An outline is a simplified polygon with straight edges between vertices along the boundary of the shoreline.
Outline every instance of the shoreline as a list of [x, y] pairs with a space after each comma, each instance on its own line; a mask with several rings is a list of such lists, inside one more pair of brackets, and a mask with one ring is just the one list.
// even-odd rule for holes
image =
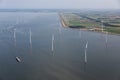
[[[60, 21], [62, 25], [62, 27], [66, 28], [70, 28], [69, 26], [65, 24], [64, 20], [61, 15], [60, 13], [59, 15]], [[72, 29], [76, 29], [85, 30], [89, 30], [85, 28], [71, 28]]]
[[66, 25], [60, 13], [59, 15], [60, 21], [63, 27], [65, 28], [69, 28], [70, 27]]
[[[101, 33], [106, 34], [106, 31], [102, 32], [101, 31], [93, 30], [93, 31], [86, 28], [72, 28], [70, 29], [82, 30], [94, 32], [98, 32]], [[62, 25], [62, 27], [67, 28], [71, 28], [69, 26], [65, 24], [64, 19], [63, 19], [61, 14], [59, 14], [60, 21]], [[120, 36], [120, 34], [109, 32], [107, 32], [107, 34]]]

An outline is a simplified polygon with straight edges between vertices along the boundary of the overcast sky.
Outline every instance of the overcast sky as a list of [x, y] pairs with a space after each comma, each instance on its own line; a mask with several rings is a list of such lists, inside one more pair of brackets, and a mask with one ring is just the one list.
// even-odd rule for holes
[[50, 8], [55, 9], [72, 9], [70, 8], [75, 9], [82, 9], [86, 8], [93, 9], [117, 9], [119, 8], [120, 10], [120, 0], [0, 0], [0, 8], [13, 8], [17, 9], [17, 8], [21, 9], [25, 8], [24, 9], [30, 8], [35, 9], [33, 8], [38, 9], [52, 9]]

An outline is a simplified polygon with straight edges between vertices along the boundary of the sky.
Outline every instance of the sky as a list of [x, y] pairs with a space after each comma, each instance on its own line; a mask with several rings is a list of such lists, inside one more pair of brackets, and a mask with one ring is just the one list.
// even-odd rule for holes
[[8, 8], [13, 9], [120, 9], [120, 0], [0, 0], [0, 9], [10, 9]]

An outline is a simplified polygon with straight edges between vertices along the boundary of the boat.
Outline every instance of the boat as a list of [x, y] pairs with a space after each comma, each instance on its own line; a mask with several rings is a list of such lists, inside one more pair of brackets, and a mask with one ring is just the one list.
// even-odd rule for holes
[[18, 57], [16, 57], [16, 61], [19, 62], [21, 62], [21, 59]]

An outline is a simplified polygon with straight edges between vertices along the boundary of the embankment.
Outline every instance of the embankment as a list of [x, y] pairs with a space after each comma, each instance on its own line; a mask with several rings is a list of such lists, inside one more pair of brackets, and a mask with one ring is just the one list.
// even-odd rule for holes
[[69, 27], [65, 22], [61, 14], [59, 14], [59, 16], [61, 23], [63, 27], [68, 28]]

